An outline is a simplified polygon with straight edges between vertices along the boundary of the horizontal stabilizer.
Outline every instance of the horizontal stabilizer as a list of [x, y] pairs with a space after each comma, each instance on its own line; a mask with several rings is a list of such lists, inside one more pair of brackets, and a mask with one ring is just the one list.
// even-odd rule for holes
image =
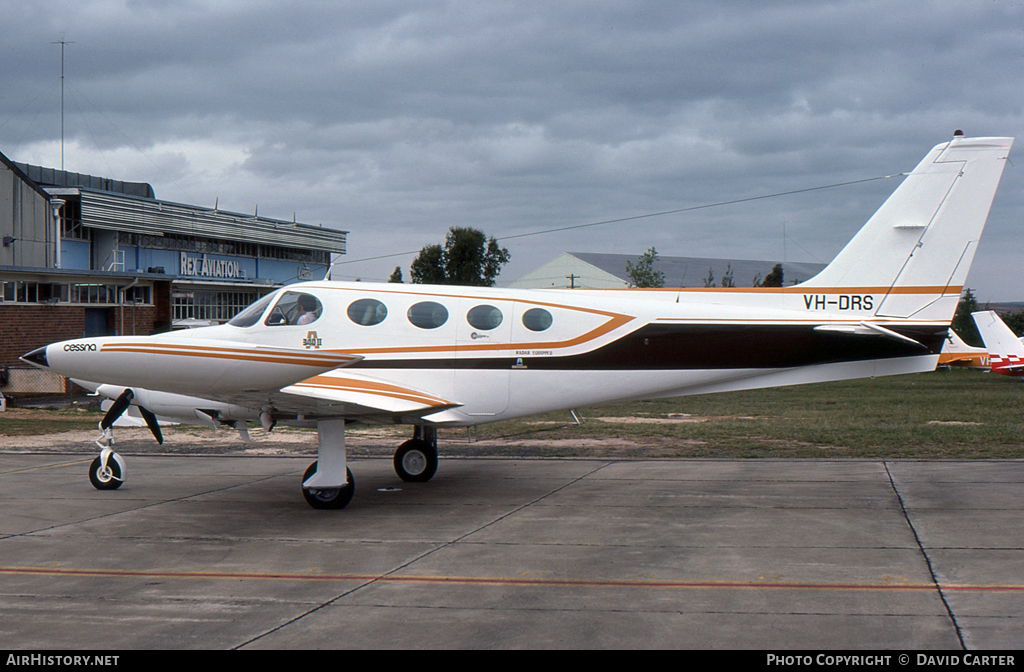
[[926, 346], [918, 341], [876, 324], [863, 321], [858, 323], [836, 324], [821, 325], [814, 328], [814, 331], [825, 332], [834, 332], [848, 334], [850, 335], [884, 337], [912, 344], [926, 349]]

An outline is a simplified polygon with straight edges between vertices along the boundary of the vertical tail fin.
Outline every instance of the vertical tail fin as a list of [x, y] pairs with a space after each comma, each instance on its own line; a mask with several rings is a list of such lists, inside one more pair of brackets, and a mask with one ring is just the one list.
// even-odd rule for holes
[[1013, 138], [966, 138], [957, 135], [952, 141], [935, 146], [850, 242], [821, 273], [801, 285], [808, 288], [859, 287], [885, 295], [877, 304], [876, 316], [946, 320], [951, 319], [996, 191]]
[[1010, 373], [1011, 368], [1018, 376], [1020, 370], [1024, 369], [1024, 345], [1011, 330], [993, 310], [971, 313], [989, 355], [992, 370]]

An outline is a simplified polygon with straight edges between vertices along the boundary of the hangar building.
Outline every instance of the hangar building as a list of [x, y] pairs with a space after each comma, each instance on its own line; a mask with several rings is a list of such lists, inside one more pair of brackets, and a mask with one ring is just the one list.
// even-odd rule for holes
[[334, 255], [345, 254], [347, 231], [158, 200], [151, 186], [12, 162], [0, 152], [0, 393], [61, 391], [62, 381], [46, 380], [47, 373], [24, 367], [17, 357], [46, 343], [83, 336], [152, 333], [166, 329], [224, 322], [264, 294], [287, 283], [324, 277]]
[[[513, 288], [583, 288], [596, 289], [623, 288], [631, 286], [626, 263], [638, 264], [640, 255], [571, 252], [563, 254], [509, 284]], [[653, 271], [664, 273], [664, 286], [674, 288], [703, 287], [710, 276], [713, 286], [722, 286], [722, 278], [730, 276], [735, 287], [752, 287], [755, 281], [763, 281], [778, 262], [687, 257], [659, 257], [652, 266]], [[784, 262], [783, 267], [785, 284], [789, 285], [811, 278], [824, 268], [825, 264], [797, 262]]]

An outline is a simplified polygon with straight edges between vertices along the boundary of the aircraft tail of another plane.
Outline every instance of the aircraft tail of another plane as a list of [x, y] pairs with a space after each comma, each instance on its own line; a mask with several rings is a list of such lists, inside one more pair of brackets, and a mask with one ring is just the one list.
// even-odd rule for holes
[[973, 347], [964, 342], [953, 329], [949, 329], [946, 342], [941, 351], [938, 362], [938, 366], [953, 366], [975, 368], [987, 370], [990, 368], [988, 350], [983, 347]]
[[1011, 375], [1024, 375], [1024, 345], [1013, 332], [998, 315], [995, 311], [982, 311], [971, 314], [988, 351], [992, 370]]
[[799, 286], [803, 287], [868, 292], [883, 295], [875, 304], [877, 317], [951, 320], [991, 206], [1013, 139], [1001, 137], [966, 138], [958, 134], [951, 141], [935, 146], [834, 260], [815, 277]]

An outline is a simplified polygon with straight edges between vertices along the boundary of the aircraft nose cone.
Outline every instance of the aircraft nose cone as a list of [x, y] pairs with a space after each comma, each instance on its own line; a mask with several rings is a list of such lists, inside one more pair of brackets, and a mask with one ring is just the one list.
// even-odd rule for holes
[[32, 351], [22, 356], [20, 359], [28, 363], [41, 368], [49, 368], [46, 353], [46, 346], [43, 346]]

